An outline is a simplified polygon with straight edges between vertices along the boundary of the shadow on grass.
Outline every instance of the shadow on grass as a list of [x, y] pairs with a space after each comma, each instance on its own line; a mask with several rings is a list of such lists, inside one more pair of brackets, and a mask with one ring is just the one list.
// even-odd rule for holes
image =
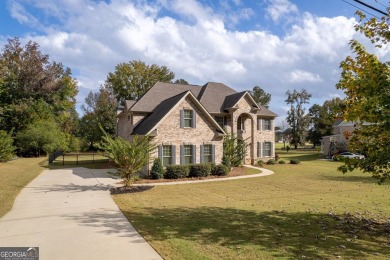
[[390, 254], [389, 240], [390, 222], [380, 223], [352, 215], [337, 216], [332, 214], [310, 213], [289, 213], [281, 211], [261, 212], [229, 208], [207, 207], [199, 208], [178, 208], [164, 209], [146, 208], [144, 213], [138, 213], [133, 211], [124, 213], [144, 236], [150, 237], [154, 240], [161, 241], [172, 239], [181, 239], [203, 245], [211, 245], [227, 247], [233, 249], [246, 247], [242, 254], [248, 250], [253, 252], [266, 251], [274, 257], [305, 257], [317, 259], [322, 258], [331, 258], [339, 255], [349, 259], [364, 258], [376, 255], [382, 256]]

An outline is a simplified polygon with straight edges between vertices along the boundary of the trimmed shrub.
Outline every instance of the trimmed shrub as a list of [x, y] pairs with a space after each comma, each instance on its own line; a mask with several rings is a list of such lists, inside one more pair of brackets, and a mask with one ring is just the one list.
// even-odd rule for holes
[[170, 165], [166, 167], [166, 170], [164, 174], [164, 178], [169, 179], [174, 179], [185, 178], [189, 176], [189, 166], [187, 165]]
[[267, 161], [267, 165], [275, 165], [276, 163], [277, 162], [273, 159], [271, 159]]
[[281, 164], [285, 164], [286, 162], [283, 160], [281, 160], [277, 163]]
[[216, 164], [214, 163], [209, 163], [210, 167], [210, 174], [213, 175], [217, 175], [215, 174], [216, 168]]
[[290, 162], [290, 164], [300, 164], [300, 160], [296, 159], [291, 159]]
[[159, 179], [163, 178], [164, 172], [163, 166], [161, 161], [160, 158], [155, 158], [157, 159], [154, 159], [153, 165], [151, 169], [151, 175], [152, 179]]
[[262, 167], [263, 166], [265, 162], [262, 160], [258, 160], [257, 162], [258, 166]]
[[221, 176], [226, 176], [229, 172], [229, 168], [226, 166], [222, 164], [218, 165], [216, 165], [213, 172], [212, 171], [212, 175]]
[[211, 165], [207, 163], [203, 164], [198, 164], [190, 165], [189, 176], [190, 177], [205, 177], [210, 175], [211, 173]]

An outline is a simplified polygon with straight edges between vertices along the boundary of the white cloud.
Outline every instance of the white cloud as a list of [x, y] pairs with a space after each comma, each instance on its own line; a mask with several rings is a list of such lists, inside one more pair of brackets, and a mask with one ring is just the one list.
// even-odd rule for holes
[[[96, 90], [118, 63], [139, 59], [149, 64], [165, 65], [176, 73], [176, 78], [183, 78], [194, 84], [203, 84], [209, 81], [223, 82], [239, 91], [251, 89], [255, 84], [272, 94], [271, 109], [280, 115], [284, 114], [285, 94], [287, 90], [306, 88], [317, 99], [341, 94], [334, 86], [339, 77], [338, 63], [349, 53], [348, 43], [355, 33], [353, 26], [356, 20], [343, 17], [327, 18], [304, 14], [297, 23], [290, 27], [284, 35], [280, 36], [268, 31], [254, 29], [245, 31], [230, 29], [227, 25], [226, 18], [217, 11], [194, 0], [181, 1], [177, 0], [167, 1], [159, 0], [156, 4], [145, 1], [130, 2], [122, 0], [113, 0], [108, 3], [89, 0], [77, 1], [45, 1], [46, 5], [35, 4], [59, 23], [55, 26], [47, 23], [45, 31], [39, 35], [25, 36], [39, 43], [44, 53], [48, 53], [53, 60], [60, 61], [74, 71], [82, 88], [78, 101], [83, 102], [85, 93], [92, 89]], [[274, 13], [275, 19], [297, 10], [289, 1], [274, 1], [275, 9]], [[172, 15], [168, 16], [165, 12], [167, 7]], [[285, 8], [276, 8], [277, 3]]]
[[266, 10], [268, 15], [272, 18], [273, 21], [278, 22], [281, 18], [293, 13], [298, 13], [298, 9], [296, 5], [292, 4], [289, 0], [270, 0], [266, 2], [270, 3], [269, 4]]
[[322, 81], [321, 77], [317, 74], [312, 73], [307, 71], [299, 70], [295, 70], [291, 72], [290, 72], [288, 77], [287, 80], [291, 83], [296, 83], [309, 82], [313, 83], [320, 82]]

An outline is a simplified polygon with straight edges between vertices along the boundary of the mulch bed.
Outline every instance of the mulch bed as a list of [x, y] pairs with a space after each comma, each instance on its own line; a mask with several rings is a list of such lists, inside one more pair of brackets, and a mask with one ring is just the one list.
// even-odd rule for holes
[[152, 186], [127, 186], [112, 188], [111, 187], [110, 192], [112, 195], [117, 194], [134, 193], [146, 191], [151, 189], [155, 186], [150, 185]]

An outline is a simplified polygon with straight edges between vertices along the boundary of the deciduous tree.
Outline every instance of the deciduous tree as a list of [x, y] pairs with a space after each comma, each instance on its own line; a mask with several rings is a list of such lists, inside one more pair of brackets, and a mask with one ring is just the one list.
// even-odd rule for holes
[[[347, 120], [355, 122], [357, 127], [350, 140], [349, 149], [362, 152], [366, 155], [366, 160], [350, 160], [346, 161], [344, 166], [339, 168], [344, 172], [351, 171], [357, 168], [361, 169], [365, 172], [370, 172], [380, 183], [390, 177], [390, 77], [390, 63], [381, 61], [376, 55], [368, 53], [362, 44], [353, 39], [350, 44], [351, 49], [354, 53], [354, 57], [348, 56], [341, 63], [342, 73], [337, 88], [344, 90], [346, 96], [346, 109], [344, 115]], [[373, 18], [361, 24], [356, 25], [356, 30], [362, 32], [379, 48], [390, 41], [390, 32], [389, 28], [390, 18], [390, 14], [378, 20]], [[360, 23], [365, 19], [365, 15], [359, 11]], [[390, 7], [386, 10], [390, 13]]]
[[144, 62], [135, 60], [127, 63], [120, 63], [115, 67], [115, 71], [108, 74], [106, 81], [106, 85], [116, 96], [119, 103], [123, 104], [125, 100], [137, 100], [155, 84], [159, 81], [162, 82], [171, 82], [176, 75], [165, 66], [159, 66], [155, 64], [151, 65], [146, 65]]
[[293, 92], [289, 91], [286, 92], [287, 97], [286, 102], [290, 106], [290, 110], [288, 111], [288, 115], [286, 119], [289, 124], [291, 128], [291, 136], [290, 143], [297, 149], [297, 145], [304, 145], [306, 138], [307, 133], [307, 129], [309, 122], [309, 117], [305, 113], [305, 109], [304, 104], [308, 104], [311, 96], [304, 88], [300, 91], [294, 90]]

